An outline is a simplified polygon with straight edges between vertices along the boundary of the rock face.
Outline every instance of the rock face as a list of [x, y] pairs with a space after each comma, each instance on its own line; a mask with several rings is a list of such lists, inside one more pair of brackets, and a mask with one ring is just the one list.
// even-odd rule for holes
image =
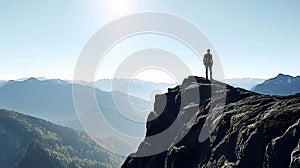
[[[219, 167], [300, 167], [300, 94], [286, 97], [261, 95], [241, 89], [237, 89], [216, 81], [211, 82], [199, 77], [190, 77], [185, 79], [182, 85], [170, 90], [162, 96], [157, 94], [154, 111], [149, 114], [147, 125], [147, 131], [145, 139], [140, 145], [138, 151], [128, 157], [121, 168], [161, 168], [165, 167], [180, 168]], [[167, 131], [171, 127], [176, 128], [167, 134], [166, 140], [152, 138], [150, 137]], [[166, 147], [166, 149], [160, 152], [156, 149]], [[201, 139], [201, 135], [208, 135], [205, 137]], [[200, 97], [194, 94], [199, 93]], [[151, 153], [158, 152], [151, 156]]]

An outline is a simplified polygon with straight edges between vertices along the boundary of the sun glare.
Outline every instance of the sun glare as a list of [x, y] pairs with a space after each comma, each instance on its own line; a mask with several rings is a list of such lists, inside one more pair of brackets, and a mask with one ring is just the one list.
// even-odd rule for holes
[[100, 0], [101, 4], [105, 9], [110, 16], [117, 16], [125, 14], [128, 12], [130, 12], [134, 7], [135, 1], [137, 0]]
[[146, 81], [156, 82], [160, 83], [159, 82], [169, 83], [170, 84], [177, 83], [180, 81], [176, 81], [171, 75], [164, 71], [157, 69], [146, 69], [136, 74], [133, 78], [134, 78]]

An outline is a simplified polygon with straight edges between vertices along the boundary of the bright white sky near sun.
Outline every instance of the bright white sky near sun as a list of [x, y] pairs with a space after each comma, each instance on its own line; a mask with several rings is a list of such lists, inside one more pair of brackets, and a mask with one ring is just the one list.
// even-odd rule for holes
[[[283, 1], [271, 0], [260, 1], [262, 0], [245, 1], [235, 0], [209, 1], [193, 0], [189, 1], [169, 0], [66, 0], [33, 0], [29, 1], [19, 0], [0, 0], [0, 80], [16, 79], [26, 77], [44, 77], [51, 78], [72, 79], [76, 62], [81, 50], [91, 36], [103, 26], [115, 19], [130, 14], [147, 11], [163, 12], [177, 15], [189, 21], [200, 29], [214, 46], [223, 67], [225, 78], [243, 77], [270, 78], [282, 73], [293, 75], [300, 75], [299, 69], [300, 55], [300, 1], [296, 0]], [[151, 47], [159, 47], [170, 51], [176, 54], [188, 63], [194, 62], [192, 58], [193, 53], [172, 39], [155, 36], [134, 37], [117, 45], [107, 56], [107, 62], [99, 72], [96, 78], [111, 78], [115, 68], [125, 55], [141, 49]], [[137, 78], [159, 82], [173, 82], [167, 74], [162, 74], [157, 71], [138, 73]], [[194, 75], [204, 76], [203, 65], [193, 71]]]

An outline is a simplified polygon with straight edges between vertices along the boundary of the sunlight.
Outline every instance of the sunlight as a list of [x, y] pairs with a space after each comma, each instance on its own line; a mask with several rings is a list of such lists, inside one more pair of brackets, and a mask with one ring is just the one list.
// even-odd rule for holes
[[162, 70], [158, 69], [146, 69], [136, 74], [133, 78], [139, 79], [141, 80], [155, 82], [159, 83], [162, 82], [171, 84], [176, 83], [178, 83], [178, 80], [177, 82], [175, 78], [168, 73]]
[[131, 11], [134, 7], [135, 1], [137, 0], [100, 0], [99, 2], [102, 4], [105, 9], [108, 15], [113, 16], [117, 16], [122, 15], [126, 13]]

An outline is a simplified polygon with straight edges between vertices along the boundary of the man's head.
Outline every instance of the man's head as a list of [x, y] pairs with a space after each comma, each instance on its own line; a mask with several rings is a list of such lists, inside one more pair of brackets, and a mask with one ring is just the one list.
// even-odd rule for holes
[[207, 49], [207, 53], [210, 53], [210, 49]]

